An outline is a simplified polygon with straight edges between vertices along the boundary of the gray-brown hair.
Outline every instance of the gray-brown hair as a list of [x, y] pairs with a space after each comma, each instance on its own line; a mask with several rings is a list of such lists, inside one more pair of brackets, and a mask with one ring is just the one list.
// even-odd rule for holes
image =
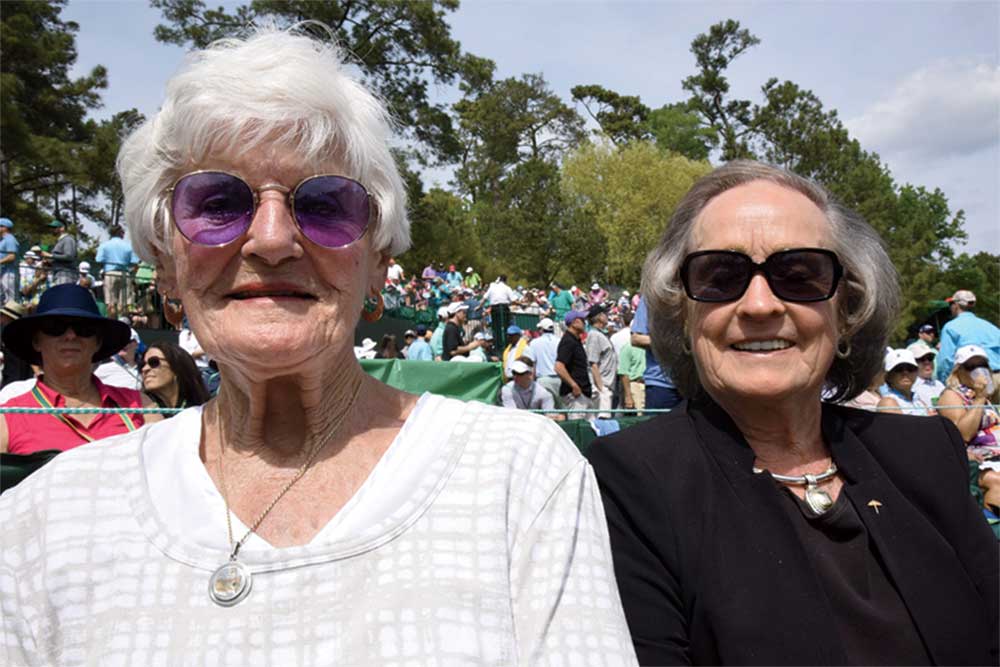
[[752, 161], [741, 160], [728, 163], [698, 180], [679, 203], [659, 244], [649, 253], [643, 269], [642, 292], [649, 314], [649, 327], [654, 354], [669, 373], [682, 395], [694, 399], [702, 390], [685, 329], [687, 298], [680, 280], [680, 267], [692, 248], [691, 233], [700, 214], [713, 198], [733, 188], [755, 181], [768, 181], [804, 195], [822, 211], [829, 222], [835, 251], [844, 267], [844, 276], [838, 288], [841, 292], [839, 316], [840, 337], [839, 350], [847, 355], [836, 357], [826, 376], [828, 399], [836, 401], [849, 400], [865, 390], [881, 368], [885, 346], [899, 313], [900, 297], [897, 273], [878, 234], [860, 215], [840, 204], [826, 188], [783, 169]]

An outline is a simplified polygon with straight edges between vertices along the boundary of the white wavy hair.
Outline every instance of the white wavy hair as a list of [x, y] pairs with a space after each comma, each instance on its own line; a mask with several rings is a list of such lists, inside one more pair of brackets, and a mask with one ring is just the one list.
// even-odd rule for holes
[[371, 235], [376, 250], [392, 255], [402, 254], [410, 245], [409, 222], [406, 213], [406, 190], [388, 143], [394, 126], [384, 104], [350, 75], [339, 47], [331, 41], [320, 41], [291, 30], [263, 26], [245, 38], [224, 39], [188, 55], [178, 72], [168, 82], [163, 107], [125, 139], [116, 162], [124, 193], [124, 214], [134, 249], [146, 261], [153, 263], [156, 255], [172, 255], [168, 189], [178, 177], [212, 157], [235, 158], [257, 148], [282, 148], [298, 156], [304, 165], [318, 169], [336, 159], [348, 177], [361, 181], [376, 202], [378, 217]]

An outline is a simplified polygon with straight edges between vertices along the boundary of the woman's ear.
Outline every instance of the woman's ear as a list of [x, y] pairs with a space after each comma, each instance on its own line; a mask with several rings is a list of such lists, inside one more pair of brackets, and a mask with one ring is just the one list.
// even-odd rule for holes
[[159, 250], [155, 250], [155, 267], [157, 288], [160, 293], [169, 298], [173, 298], [177, 292], [176, 268], [172, 257], [161, 254]]
[[366, 294], [372, 294], [380, 292], [385, 285], [387, 277], [388, 263], [390, 255], [385, 252], [374, 251], [373, 266], [371, 271], [370, 271]]

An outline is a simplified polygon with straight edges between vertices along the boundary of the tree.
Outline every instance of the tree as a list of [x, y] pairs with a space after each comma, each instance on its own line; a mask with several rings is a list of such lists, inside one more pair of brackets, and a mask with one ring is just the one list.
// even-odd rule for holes
[[718, 136], [713, 129], [702, 126], [696, 113], [689, 110], [687, 103], [675, 103], [665, 105], [650, 112], [648, 119], [649, 131], [657, 146], [663, 150], [677, 153], [695, 161], [707, 161], [711, 150], [718, 144]]
[[415, 153], [422, 161], [452, 162], [458, 157], [460, 149], [446, 104], [432, 101], [429, 89], [431, 84], [452, 84], [460, 80], [475, 89], [491, 78], [494, 67], [493, 62], [463, 52], [460, 43], [452, 38], [445, 16], [458, 7], [458, 0], [416, 0], [405, 2], [394, 0], [255, 0], [230, 12], [221, 9], [208, 9], [202, 0], [151, 0], [151, 5], [161, 9], [165, 23], [157, 26], [154, 35], [162, 42], [203, 47], [218, 39], [242, 32], [252, 23], [272, 22], [280, 26], [289, 26], [308, 21], [316, 21], [328, 27], [329, 33], [314, 25], [302, 26], [322, 37], [332, 36], [356, 60], [367, 84], [385, 100], [414, 145]]
[[407, 269], [410, 274], [418, 274], [421, 268], [432, 262], [451, 262], [457, 265], [483, 268], [483, 254], [479, 237], [473, 225], [471, 213], [465, 202], [457, 195], [438, 188], [433, 188], [428, 192], [411, 201], [411, 249], [400, 257], [400, 261]]
[[746, 138], [753, 128], [751, 103], [747, 100], [727, 99], [730, 87], [724, 73], [732, 61], [761, 41], [747, 30], [740, 28], [739, 22], [730, 19], [711, 26], [708, 33], [697, 36], [693, 41], [691, 47], [699, 69], [698, 73], [684, 79], [681, 86], [691, 93], [689, 108], [700, 116], [707, 125], [716, 129], [721, 140], [722, 159], [726, 161], [753, 156]]
[[501, 181], [495, 201], [482, 200], [474, 205], [476, 228], [482, 239], [488, 259], [493, 266], [533, 285], [545, 285], [559, 277], [566, 280], [588, 279], [603, 272], [604, 245], [602, 236], [591, 218], [579, 215], [568, 206], [562, 194], [559, 169], [552, 162], [533, 158], [519, 164]]
[[124, 194], [114, 166], [123, 140], [146, 119], [135, 108], [115, 114], [111, 119], [99, 122], [89, 121], [93, 140], [82, 149], [80, 156], [80, 178], [82, 199], [80, 208], [83, 215], [106, 229], [121, 225], [122, 219]]
[[634, 287], [639, 285], [642, 266], [649, 251], [658, 243], [677, 204], [697, 179], [709, 172], [712, 168], [706, 161], [694, 161], [677, 154], [665, 153], [650, 142], [634, 142], [619, 149], [608, 143], [584, 144], [563, 161], [563, 187], [568, 206], [592, 220], [607, 243], [608, 280], [614, 283]]
[[455, 104], [463, 147], [462, 159], [454, 177], [459, 189], [477, 203], [485, 196], [495, 200], [500, 196], [499, 189], [505, 174], [521, 163], [530, 160], [557, 161], [564, 152], [578, 143], [584, 135], [582, 118], [551, 91], [541, 74], [526, 74], [519, 78], [510, 78], [489, 84]]
[[639, 100], [639, 96], [624, 96], [598, 85], [576, 85], [570, 90], [573, 100], [582, 104], [590, 116], [600, 127], [594, 133], [605, 136], [615, 143], [621, 145], [629, 142], [648, 138], [649, 133], [648, 120], [651, 110]]
[[42, 223], [68, 212], [75, 212], [77, 178], [80, 171], [80, 153], [91, 138], [93, 128], [86, 120], [87, 111], [100, 106], [99, 90], [107, 86], [106, 70], [98, 65], [85, 77], [70, 79], [69, 70], [76, 60], [75, 35], [77, 23], [61, 21], [60, 16], [65, 0], [48, 2], [4, 2], [0, 27], [0, 90], [3, 100], [0, 111], [0, 207], [4, 216], [15, 219], [20, 237], [38, 238], [43, 232]]

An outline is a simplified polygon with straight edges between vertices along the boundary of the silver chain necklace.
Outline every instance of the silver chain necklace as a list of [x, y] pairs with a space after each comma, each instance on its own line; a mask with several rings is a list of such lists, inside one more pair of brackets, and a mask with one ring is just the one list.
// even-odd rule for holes
[[363, 382], [363, 377], [354, 389], [346, 409], [338, 416], [326, 433], [314, 444], [305, 461], [277, 495], [257, 517], [242, 538], [234, 543], [228, 493], [222, 459], [224, 455], [224, 429], [221, 422], [221, 409], [219, 429], [220, 455], [218, 466], [221, 489], [226, 508], [226, 516], [228, 536], [231, 551], [228, 561], [214, 571], [208, 583], [208, 591], [210, 599], [219, 606], [230, 607], [236, 605], [250, 594], [252, 586], [252, 574], [250, 568], [237, 559], [239, 552], [244, 543], [257, 529], [265, 518], [281, 499], [307, 472], [320, 452], [336, 433], [346, 417], [351, 411], [359, 395]]
[[[805, 498], [806, 502], [811, 509], [818, 514], [823, 514], [832, 506], [834, 502], [829, 493], [818, 487], [819, 483], [824, 482], [837, 474], [838, 469], [832, 459], [830, 465], [824, 472], [817, 475], [808, 474], [797, 476], [780, 475], [769, 471], [772, 477], [780, 483], [788, 485], [806, 485]], [[753, 467], [753, 473], [758, 474], [764, 473], [764, 469]]]

